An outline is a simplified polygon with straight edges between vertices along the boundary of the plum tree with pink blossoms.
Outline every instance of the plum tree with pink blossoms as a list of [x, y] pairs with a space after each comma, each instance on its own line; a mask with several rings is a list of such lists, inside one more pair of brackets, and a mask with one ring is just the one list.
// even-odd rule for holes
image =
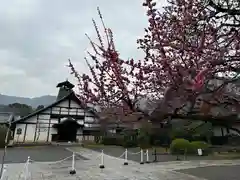
[[[146, 33], [145, 37], [139, 41], [141, 47], [146, 53], [145, 61], [150, 61], [152, 66], [158, 67], [159, 71], [166, 81], [161, 81], [167, 89], [164, 95], [164, 102], [159, 109], [163, 112], [170, 112], [170, 114], [196, 114], [194, 108], [199, 97], [206, 102], [209, 107], [216, 106], [222, 106], [234, 105], [229, 108], [235, 108], [239, 106], [239, 99], [236, 101], [236, 96], [232, 97], [230, 96], [219, 98], [226, 95], [226, 86], [239, 79], [240, 66], [239, 57], [239, 26], [233, 27], [233, 24], [237, 25], [235, 21], [226, 22], [231, 17], [227, 14], [228, 18], [224, 19], [225, 16], [219, 16], [218, 10], [214, 9], [212, 1], [190, 0], [192, 1], [182, 0], [175, 0], [169, 1], [169, 6], [165, 7], [162, 13], [155, 8], [156, 3], [150, 0], [148, 0], [143, 4], [148, 9], [147, 14], [149, 18], [149, 27], [145, 29]], [[217, 79], [221, 79], [221, 83], [216, 84]], [[209, 88], [208, 84], [214, 84], [214, 87]], [[216, 101], [216, 95], [220, 100]], [[150, 81], [154, 83], [152, 87], [155, 85], [155, 81]], [[154, 75], [153, 79], [158, 76]]]
[[[150, 119], [154, 118], [142, 109], [138, 107], [138, 103], [142, 98], [155, 99], [162, 99], [157, 108], [157, 112], [158, 118], [170, 116], [175, 117], [182, 115], [188, 117], [194, 114], [199, 114], [200, 108], [196, 108], [199, 99], [208, 107], [220, 106], [234, 108], [239, 107], [239, 96], [236, 92], [232, 93], [226, 92], [228, 85], [235, 82], [239, 79], [240, 66], [239, 57], [240, 53], [239, 42], [240, 38], [238, 22], [231, 18], [240, 18], [238, 14], [233, 14], [226, 12], [220, 12], [218, 6], [223, 7], [217, 2], [213, 1], [191, 0], [171, 0], [161, 13], [156, 7], [156, 3], [152, 0], [145, 0], [143, 4], [146, 8], [149, 24], [145, 30], [145, 34], [143, 38], [138, 40], [139, 48], [145, 52], [146, 56], [142, 60], [126, 59], [122, 59], [115, 46], [111, 29], [107, 28], [103, 22], [102, 15], [98, 9], [103, 28], [103, 35], [100, 31], [94, 20], [93, 22], [98, 38], [98, 42], [94, 42], [88, 37], [92, 46], [93, 52], [89, 53], [89, 57], [86, 61], [91, 73], [88, 75], [78, 73], [69, 59], [69, 66], [72, 72], [79, 82], [79, 97], [86, 103], [92, 103], [100, 106], [104, 108], [116, 108], [118, 115], [124, 115], [137, 112]], [[209, 108], [205, 108], [204, 112], [209, 113]], [[219, 16], [224, 13], [228, 14], [226, 16]], [[216, 101], [216, 97], [222, 97]]]

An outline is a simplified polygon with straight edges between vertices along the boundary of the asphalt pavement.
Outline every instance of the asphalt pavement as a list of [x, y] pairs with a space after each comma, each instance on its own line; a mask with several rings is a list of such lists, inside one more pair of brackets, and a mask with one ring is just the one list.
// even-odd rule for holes
[[179, 172], [191, 175], [209, 180], [238, 180], [240, 179], [239, 174], [240, 166], [238, 165], [234, 165], [236, 166], [216, 166], [204, 167], [187, 169], [183, 170], [179, 170], [178, 172]]
[[[72, 152], [69, 151], [64, 148], [66, 147], [56, 146], [33, 146], [31, 147], [9, 147], [7, 150], [7, 151], [4, 162], [8, 164], [9, 163], [23, 163], [27, 161], [28, 156], [30, 156], [31, 159], [35, 161], [47, 162], [58, 161], [72, 155]], [[0, 151], [0, 162], [2, 162], [2, 159], [4, 150], [2, 148]], [[87, 159], [79, 155], [76, 155], [76, 160], [78, 160]]]

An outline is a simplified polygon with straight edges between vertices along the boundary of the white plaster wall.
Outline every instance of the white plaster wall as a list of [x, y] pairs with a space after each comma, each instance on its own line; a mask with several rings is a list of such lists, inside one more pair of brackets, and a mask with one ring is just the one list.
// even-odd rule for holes
[[52, 107], [52, 113], [55, 114], [59, 114], [60, 110], [60, 107]]
[[57, 104], [57, 106], [66, 107], [68, 107], [69, 100], [67, 99]]
[[68, 115], [68, 111], [69, 111], [68, 107], [62, 107], [61, 110], [61, 114], [65, 114]]
[[53, 134], [57, 134], [57, 129], [56, 128], [52, 128], [52, 127], [48, 130], [50, 131], [49, 134], [48, 142], [51, 142], [52, 140], [52, 136]]
[[38, 126], [36, 133], [36, 141], [34, 142], [47, 142], [48, 130], [48, 128], [49, 124], [46, 124], [40, 123]]
[[26, 134], [25, 139], [25, 143], [29, 143], [34, 142], [35, 131], [36, 125], [37, 124], [27, 124]]
[[32, 123], [36, 123], [37, 121], [37, 115], [35, 115], [25, 120], [24, 122]]
[[82, 142], [83, 140], [83, 136], [82, 135], [78, 135], [77, 134], [76, 139], [78, 142]]
[[[50, 114], [39, 114], [38, 119], [43, 121], [48, 122], [50, 118]], [[44, 113], [44, 112], [43, 111], [43, 113]]]
[[72, 108], [81, 108], [81, 106], [76, 102], [72, 100], [71, 99], [70, 106]]
[[[48, 114], [41, 114], [44, 113], [48, 113], [48, 110], [50, 112], [50, 110], [47, 109], [47, 110], [46, 110], [42, 112], [38, 115], [38, 119], [39, 121], [47, 123], [50, 118], [50, 115]], [[35, 115], [25, 120], [25, 122], [32, 123], [36, 123], [37, 121], [37, 115]]]
[[69, 109], [69, 114], [72, 115], [77, 115], [77, 109]]
[[90, 136], [83, 136], [82, 139], [84, 141], [94, 141], [94, 136], [88, 135]]
[[[51, 122], [50, 120], [51, 124], [56, 124], [58, 123], [58, 119], [56, 118], [51, 118]], [[52, 126], [53, 125], [51, 125], [51, 126]]]
[[73, 109], [68, 109], [68, 105], [69, 101], [67, 98], [66, 100], [61, 102], [58, 104], [57, 105], [57, 106], [61, 106], [59, 107], [53, 107], [52, 109], [52, 113], [54, 114], [58, 114], [60, 111], [60, 107], [61, 107], [61, 114], [68, 114], [69, 111], [69, 114], [76, 115], [84, 115], [84, 110], [82, 109], [83, 110], [79, 109], [78, 110], [75, 108], [81, 108], [81, 106], [79, 104], [72, 100], [70, 102], [70, 107]]
[[50, 134], [57, 134], [57, 129], [56, 128], [52, 128], [51, 126], [50, 130]]
[[85, 116], [85, 122], [87, 123], [91, 123], [95, 122], [95, 118], [93, 117]]

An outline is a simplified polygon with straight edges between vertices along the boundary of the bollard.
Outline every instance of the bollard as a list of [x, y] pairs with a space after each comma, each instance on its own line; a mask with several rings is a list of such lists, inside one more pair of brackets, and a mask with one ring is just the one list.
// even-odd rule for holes
[[141, 148], [141, 159], [140, 164], [144, 164], [143, 159], [143, 150]]
[[25, 172], [25, 180], [28, 180], [29, 178], [29, 165], [30, 161], [30, 157], [29, 155], [26, 163]]
[[102, 149], [101, 160], [101, 164], [99, 166], [100, 170], [101, 169], [105, 168], [104, 163], [104, 153]]
[[72, 160], [72, 166], [70, 172], [68, 173], [72, 175], [76, 174], [75, 163], [75, 154], [73, 151]]
[[127, 161], [128, 156], [127, 158], [128, 154], [127, 150], [126, 148], [125, 153], [124, 165], [128, 165], [128, 159]]
[[149, 158], [149, 152], [147, 148], [146, 153], [146, 163], [150, 163]]

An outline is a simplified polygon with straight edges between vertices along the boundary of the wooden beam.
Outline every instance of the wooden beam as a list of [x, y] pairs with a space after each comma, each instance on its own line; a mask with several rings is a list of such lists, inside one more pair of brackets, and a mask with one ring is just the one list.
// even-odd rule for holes
[[35, 115], [37, 116], [36, 123], [35, 131], [34, 136], [34, 143], [36, 140], [37, 127], [39, 118], [39, 114]]
[[[50, 131], [51, 117], [52, 116], [49, 116], [49, 120], [48, 129], [47, 140], [45, 141], [49, 142], [49, 137]], [[52, 112], [52, 108], [51, 106], [50, 115]]]
[[25, 124], [24, 135], [23, 142], [24, 144], [26, 136], [27, 128], [27, 124]]

